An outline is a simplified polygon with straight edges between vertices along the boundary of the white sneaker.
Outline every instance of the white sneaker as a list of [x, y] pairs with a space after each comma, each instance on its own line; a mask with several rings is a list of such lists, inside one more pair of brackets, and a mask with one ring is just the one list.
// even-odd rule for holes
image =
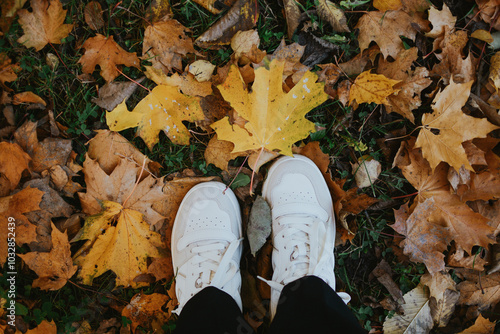
[[178, 315], [189, 299], [206, 287], [211, 286], [221, 289], [233, 297], [237, 304], [242, 310], [242, 303], [240, 295], [241, 285], [241, 276], [239, 266], [242, 253], [242, 228], [239, 204], [233, 192], [220, 182], [204, 182], [193, 187], [185, 196], [180, 206], [174, 222], [172, 233], [172, 258], [174, 271], [176, 275], [176, 293], [179, 305], [175, 311]]
[[[322, 174], [313, 161], [304, 156], [296, 155], [293, 157], [284, 156], [276, 161], [271, 167], [263, 186], [262, 195], [268, 202], [272, 211], [272, 233], [274, 249], [272, 255], [273, 276], [271, 281], [265, 280], [271, 287], [271, 301], [270, 305], [271, 319], [274, 317], [281, 291], [285, 285], [304, 276], [313, 275], [322, 279], [335, 291], [334, 256], [334, 249], [336, 228], [331, 195]], [[351, 297], [345, 293], [338, 293], [347, 305]]]

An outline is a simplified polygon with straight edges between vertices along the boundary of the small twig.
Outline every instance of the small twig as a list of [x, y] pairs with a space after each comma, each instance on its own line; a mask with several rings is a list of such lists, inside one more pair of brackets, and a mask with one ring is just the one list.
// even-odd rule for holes
[[398, 199], [410, 197], [414, 195], [420, 194], [419, 193], [418, 191], [410, 194], [400, 196], [392, 197], [390, 198], [393, 199]]
[[229, 185], [228, 184], [223, 192], [224, 195], [226, 191], [231, 185], [232, 185], [235, 180], [237, 176], [241, 171], [241, 170], [246, 162], [249, 156], [247, 155], [245, 158], [245, 159], [239, 168], [236, 174], [232, 180]]
[[72, 284], [78, 288], [82, 290], [100, 294], [105, 296], [108, 298], [110, 298], [122, 303], [127, 304], [128, 304], [128, 302], [124, 300], [118, 298], [114, 296], [107, 293], [104, 293], [97, 290], [85, 288], [76, 283], [71, 281], [71, 280], [66, 281]]
[[365, 227], [364, 228], [364, 229], [377, 233], [378, 233], [385, 236], [392, 237], [397, 237], [396, 235], [392, 234], [390, 234], [379, 231]]
[[421, 128], [423, 128], [423, 126], [419, 126], [414, 129], [408, 134], [398, 137], [388, 138], [384, 140], [386, 141], [390, 141], [400, 139], [402, 139], [409, 136], [415, 131]]
[[370, 217], [367, 211], [368, 210], [364, 210], [365, 215], [372, 229], [375, 229], [375, 227], [374, 227]]
[[147, 22], [148, 25], [152, 25], [152, 23], [145, 18], [140, 16], [141, 15], [136, 14], [132, 12], [128, 9], [118, 5], [122, 2], [119, 2], [114, 8], [122, 9], [126, 11], [135, 16], [140, 17], [138, 18], [142, 19]]
[[142, 166], [141, 171], [134, 186], [132, 190], [128, 196], [125, 201], [124, 201], [122, 206], [125, 207], [127, 202], [135, 190], [137, 186], [141, 179], [142, 175], [144, 171], [147, 158], [145, 157], [143, 161], [143, 165]]
[[129, 77], [125, 74], [119, 69], [115, 65], [115, 68], [118, 72], [124, 76], [129, 80], [132, 82], [133, 82], [139, 86], [146, 90], [150, 93], [151, 93], [151, 90], [148, 88], [144, 86], [135, 80]]
[[484, 290], [482, 286], [481, 277], [481, 272], [479, 272], [478, 284], [479, 284], [481, 291], [481, 292], [484, 296], [485, 293]]
[[56, 54], [60, 60], [63, 65], [65, 66], [68, 71], [76, 77], [76, 76], [68, 67], [65, 63], [62, 58], [59, 54], [57, 50], [51, 42], [49, 42], [50, 45], [54, 50]]

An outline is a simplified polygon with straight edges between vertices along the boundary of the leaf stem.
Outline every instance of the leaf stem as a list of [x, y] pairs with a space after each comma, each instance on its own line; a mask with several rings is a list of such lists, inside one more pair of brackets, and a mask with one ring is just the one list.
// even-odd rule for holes
[[143, 161], [143, 165], [142, 165], [140, 174], [132, 190], [126, 199], [123, 203], [122, 206], [125, 208], [127, 202], [135, 190], [137, 186], [140, 181], [145, 168], [146, 160], [146, 156]]
[[240, 166], [236, 174], [232, 180], [231, 181], [229, 185], [228, 184], [226, 188], [223, 192], [224, 195], [225, 193], [225, 192], [232, 184], [235, 180], [237, 176], [241, 171], [241, 170], [243, 167], [243, 166], [246, 162], [249, 156], [248, 154], [245, 158], [245, 159], [241, 165]]
[[129, 80], [133, 82], [139, 86], [146, 90], [150, 93], [151, 93], [151, 90], [148, 88], [144, 86], [135, 80], [131, 78], [122, 72], [119, 68], [115, 66], [115, 68], [118, 72], [124, 76]]

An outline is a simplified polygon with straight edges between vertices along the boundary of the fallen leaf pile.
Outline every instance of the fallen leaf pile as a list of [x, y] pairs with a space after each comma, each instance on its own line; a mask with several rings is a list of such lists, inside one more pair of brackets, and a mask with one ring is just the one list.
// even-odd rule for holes
[[[180, 6], [167, 0], [155, 0], [133, 5], [92, 1], [79, 4], [50, 0], [7, 0], [0, 4], [0, 105], [2, 109], [0, 135], [0, 265], [14, 267], [33, 291], [16, 298], [17, 330], [23, 333], [55, 333], [67, 330], [69, 325], [34, 317], [40, 291], [55, 290], [65, 296], [70, 288], [93, 293], [92, 314], [69, 324], [75, 332], [164, 333], [176, 317], [175, 274], [171, 259], [171, 230], [179, 206], [186, 193], [198, 183], [217, 179], [233, 189], [241, 204], [245, 237], [250, 241], [242, 263], [244, 314], [255, 329], [266, 325], [266, 302], [271, 292], [256, 276], [272, 278], [271, 211], [258, 193], [270, 162], [281, 155], [303, 154], [313, 160], [323, 175], [334, 201], [338, 247], [347, 283], [339, 277], [338, 290], [349, 290], [363, 274], [380, 287], [377, 297], [350, 290], [356, 310], [362, 305], [376, 312], [359, 318], [371, 333], [428, 333], [432, 331], [493, 334], [500, 298], [500, 138], [500, 24], [497, 0], [478, 0], [466, 2], [413, 0], [341, 1], [284, 1], [274, 4], [253, 0], [197, 0]], [[75, 90], [76, 84], [83, 88], [86, 110], [71, 110], [80, 94], [61, 105], [59, 96]], [[15, 226], [16, 263], [8, 255], [14, 244], [4, 236]], [[60, 74], [71, 78], [72, 87], [54, 88]], [[179, 169], [168, 154], [186, 148]], [[203, 14], [210, 26], [189, 21], [193, 11]], [[6, 315], [7, 299], [0, 298], [0, 316]], [[367, 255], [345, 257], [361, 247]], [[30, 57], [43, 57], [42, 66], [32, 64]], [[158, 162], [147, 158], [164, 154], [166, 158]], [[5, 331], [9, 325], [1, 319], [0, 330]], [[266, 26], [270, 22], [281, 22], [279, 27]], [[370, 219], [383, 212], [384, 219]], [[332, 120], [324, 125], [317, 119]], [[122, 22], [119, 15], [130, 15]]]

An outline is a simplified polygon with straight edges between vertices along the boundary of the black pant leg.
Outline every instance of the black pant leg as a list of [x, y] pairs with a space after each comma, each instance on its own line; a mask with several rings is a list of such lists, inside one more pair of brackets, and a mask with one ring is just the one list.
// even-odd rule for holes
[[321, 279], [315, 276], [306, 276], [288, 284], [282, 290], [274, 319], [271, 325], [269, 333], [275, 334], [282, 333], [291, 334], [298, 333], [296, 334], [312, 333], [316, 334], [329, 333], [346, 333], [350, 334], [367, 333], [361, 327], [357, 319], [333, 289]]
[[176, 324], [175, 334], [249, 334], [254, 332], [250, 325], [246, 322], [237, 304], [231, 296], [225, 292], [214, 287], [207, 287], [191, 298], [183, 308]]

